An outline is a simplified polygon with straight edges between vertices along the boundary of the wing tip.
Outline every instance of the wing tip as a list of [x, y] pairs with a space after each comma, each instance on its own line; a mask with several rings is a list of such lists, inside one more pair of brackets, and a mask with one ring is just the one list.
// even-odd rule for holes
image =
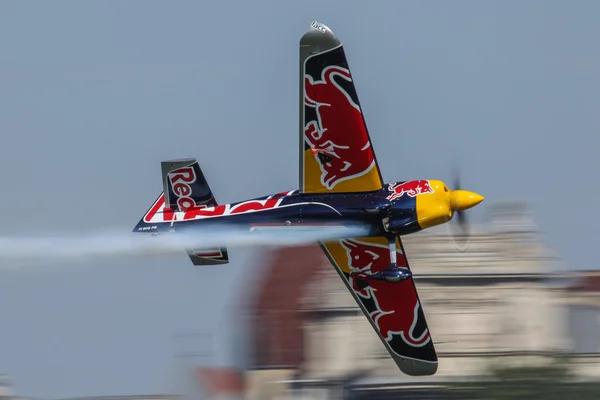
[[309, 29], [302, 37], [300, 41], [300, 47], [309, 47], [309, 53], [329, 50], [339, 46], [341, 42], [329, 27], [315, 20], [310, 23]]
[[433, 375], [437, 372], [438, 368], [438, 361], [429, 362], [411, 359], [401, 358], [403, 357], [394, 356], [394, 360], [401, 371], [405, 374], [411, 376], [429, 376]]

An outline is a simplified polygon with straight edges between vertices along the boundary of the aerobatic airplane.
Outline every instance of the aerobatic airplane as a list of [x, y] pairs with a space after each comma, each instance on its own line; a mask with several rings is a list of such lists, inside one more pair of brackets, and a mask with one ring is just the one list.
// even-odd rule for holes
[[[231, 204], [218, 204], [196, 159], [162, 161], [163, 192], [134, 228], [134, 232], [183, 232], [214, 223], [248, 227], [275, 226], [284, 229], [338, 225], [359, 226], [366, 230], [362, 237], [347, 237], [318, 241], [321, 247], [401, 371], [409, 375], [432, 375], [437, 371], [438, 359], [403, 246], [401, 236], [448, 222], [457, 214], [480, 203], [484, 198], [478, 194], [460, 189], [450, 190], [443, 181], [424, 179], [384, 183], [367, 129], [342, 43], [327, 26], [315, 21], [300, 40], [300, 64], [299, 189]], [[212, 265], [228, 263], [229, 259], [225, 244], [218, 248], [186, 248], [193, 265]]]

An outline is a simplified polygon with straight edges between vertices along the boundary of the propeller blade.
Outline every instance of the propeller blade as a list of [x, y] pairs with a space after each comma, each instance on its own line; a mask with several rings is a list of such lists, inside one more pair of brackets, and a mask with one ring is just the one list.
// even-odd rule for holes
[[453, 189], [456, 190], [460, 190], [461, 188], [461, 180], [460, 173], [458, 167], [455, 166], [453, 169]]
[[[453, 236], [456, 246], [457, 251], [462, 252], [466, 251], [469, 240], [469, 225], [467, 217], [465, 211], [458, 210], [454, 212], [454, 218], [456, 218], [456, 221], [453, 225]], [[458, 166], [453, 167], [453, 190], [461, 190], [461, 177], [460, 172]]]

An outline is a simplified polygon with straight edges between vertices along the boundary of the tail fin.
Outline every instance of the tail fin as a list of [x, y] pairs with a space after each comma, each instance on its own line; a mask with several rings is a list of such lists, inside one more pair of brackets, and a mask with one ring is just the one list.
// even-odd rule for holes
[[[191, 159], [171, 160], [161, 162], [163, 192], [134, 228], [134, 232], [162, 232], [177, 219], [177, 214], [193, 207], [213, 207], [218, 204], [196, 159]], [[185, 249], [190, 259], [194, 265], [210, 265], [225, 264], [229, 261], [226, 245], [216, 248], [195, 248]]]

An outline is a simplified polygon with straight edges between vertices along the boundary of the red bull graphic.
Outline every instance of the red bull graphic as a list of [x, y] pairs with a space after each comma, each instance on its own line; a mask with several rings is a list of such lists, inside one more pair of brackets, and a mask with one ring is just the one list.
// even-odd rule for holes
[[257, 200], [251, 200], [233, 204], [228, 204], [206, 207], [208, 206], [196, 206], [189, 208], [185, 211], [177, 212], [171, 209], [165, 207], [164, 193], [162, 194], [144, 217], [143, 221], [147, 223], [159, 223], [175, 221], [182, 221], [200, 219], [253, 212], [277, 208], [286, 196], [296, 191], [289, 191], [280, 193]]
[[[367, 307], [370, 317], [385, 340], [391, 342], [396, 334], [408, 345], [414, 347], [422, 347], [432, 341], [427, 327], [421, 332], [415, 332], [419, 319], [420, 303], [413, 286], [412, 279], [393, 284], [380, 280], [365, 280], [367, 276], [387, 269], [391, 266], [388, 246], [351, 239], [344, 239], [339, 242], [346, 252], [348, 264], [351, 271], [349, 282], [353, 290], [365, 305], [369, 300], [373, 307]], [[401, 251], [397, 249], [397, 266], [406, 267], [405, 258]]]
[[176, 204], [180, 211], [185, 211], [195, 206], [195, 201], [190, 197], [192, 194], [192, 187], [189, 185], [196, 181], [196, 174], [192, 166], [178, 169], [173, 171], [168, 174], [168, 178], [171, 184], [171, 187], [173, 192], [177, 198]]
[[405, 194], [411, 197], [414, 197], [420, 194], [430, 193], [434, 192], [428, 180], [412, 180], [414, 181], [409, 181], [399, 184], [395, 182], [389, 183], [388, 190], [391, 194], [386, 197], [390, 202], [401, 197]]
[[349, 69], [332, 64], [321, 71], [321, 80], [315, 80], [309, 75], [305, 75], [304, 86], [304, 105], [314, 109], [315, 120], [305, 121], [304, 132], [305, 140], [310, 145], [321, 168], [321, 184], [330, 190], [340, 182], [365, 175], [375, 166], [375, 159], [372, 150], [360, 107], [344, 87], [352, 86], [352, 79]]

